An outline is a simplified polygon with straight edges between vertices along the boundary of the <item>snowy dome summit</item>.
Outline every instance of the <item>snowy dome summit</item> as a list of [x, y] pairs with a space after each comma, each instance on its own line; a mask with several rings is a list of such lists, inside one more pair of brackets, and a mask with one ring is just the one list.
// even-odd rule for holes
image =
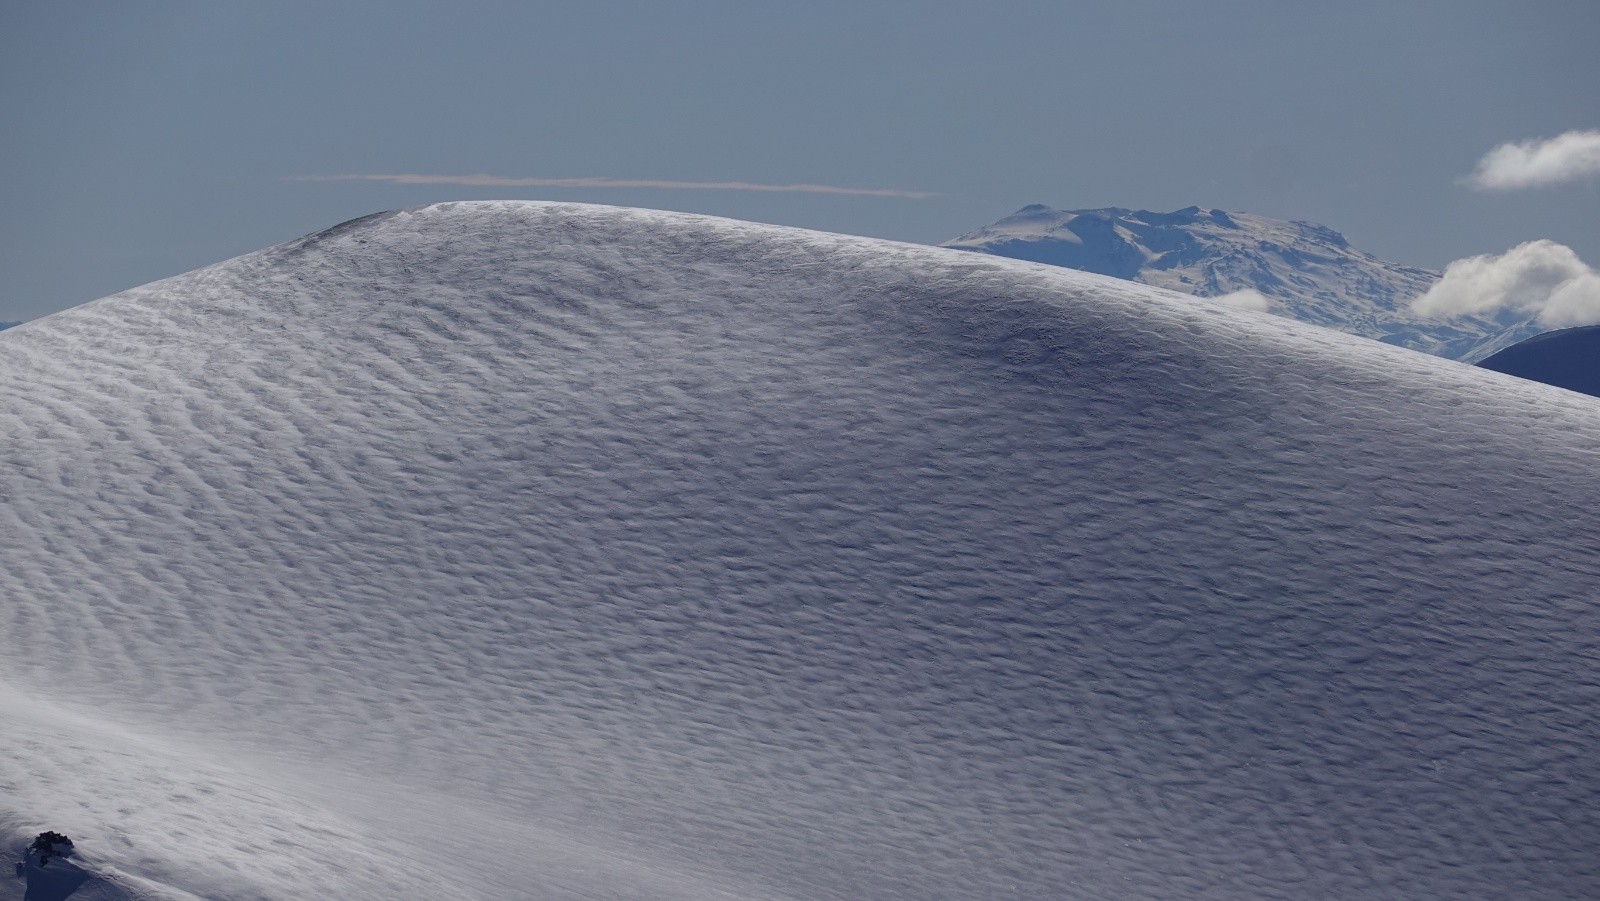
[[1127, 282], [989, 256], [676, 214], [575, 205], [454, 203], [373, 217], [0, 332], [0, 837], [61, 830], [109, 888], [211, 898], [1120, 898], [1581, 897], [1600, 890], [1597, 673], [1600, 410], [1587, 398], [1459, 364]]

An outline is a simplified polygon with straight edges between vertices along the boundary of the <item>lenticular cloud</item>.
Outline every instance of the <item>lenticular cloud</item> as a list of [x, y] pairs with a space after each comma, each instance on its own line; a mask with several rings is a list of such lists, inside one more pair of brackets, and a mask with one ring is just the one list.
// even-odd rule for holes
[[1508, 310], [1537, 315], [1539, 322], [1550, 329], [1600, 323], [1600, 274], [1583, 262], [1571, 248], [1546, 239], [1523, 243], [1500, 255], [1480, 255], [1456, 261], [1448, 265], [1441, 280], [1413, 303], [1414, 312], [1427, 316], [1453, 316], [1495, 313]]

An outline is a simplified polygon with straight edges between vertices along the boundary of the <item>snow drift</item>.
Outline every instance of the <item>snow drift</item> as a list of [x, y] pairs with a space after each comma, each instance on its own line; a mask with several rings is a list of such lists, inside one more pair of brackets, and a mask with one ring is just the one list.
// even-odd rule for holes
[[572, 205], [475, 202], [378, 215], [0, 333], [0, 834], [69, 833], [85, 867], [143, 892], [221, 898], [1575, 897], [1600, 891], [1600, 676], [1596, 669], [1600, 412], [1588, 399], [1467, 366], [1127, 282], [995, 257], [682, 215]]

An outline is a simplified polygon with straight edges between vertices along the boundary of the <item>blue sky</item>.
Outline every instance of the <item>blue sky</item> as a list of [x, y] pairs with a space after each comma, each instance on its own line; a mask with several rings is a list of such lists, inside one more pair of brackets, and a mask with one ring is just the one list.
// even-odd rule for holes
[[[1494, 145], [1600, 126], [1600, 5], [1592, 2], [1108, 2], [660, 2], [624, 3], [0, 3], [0, 271], [0, 319], [27, 319], [280, 241], [372, 211], [439, 200], [498, 197], [558, 199], [677, 209], [919, 242], [940, 242], [1035, 201], [1068, 208], [1109, 205], [1168, 210], [1192, 204], [1321, 222], [1342, 231], [1359, 247], [1400, 262], [1433, 266], [1542, 237], [1570, 246], [1592, 265], [1600, 262], [1600, 186], [1592, 179], [1515, 191], [1476, 191], [1462, 181]], [[928, 194], [924, 197], [708, 188], [437, 184], [299, 179], [303, 176], [402, 174], [814, 186]]]

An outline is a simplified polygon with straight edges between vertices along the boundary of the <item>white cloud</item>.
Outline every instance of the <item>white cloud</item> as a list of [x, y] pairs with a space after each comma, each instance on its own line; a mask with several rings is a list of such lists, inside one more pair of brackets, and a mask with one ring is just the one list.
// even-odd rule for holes
[[1265, 312], [1269, 307], [1269, 300], [1265, 295], [1254, 289], [1248, 288], [1211, 298], [1214, 300], [1237, 308]]
[[1495, 313], [1506, 309], [1536, 314], [1541, 324], [1554, 328], [1600, 323], [1600, 274], [1585, 264], [1572, 249], [1549, 240], [1538, 240], [1521, 244], [1500, 255], [1475, 256], [1449, 263], [1441, 280], [1412, 304], [1413, 311], [1423, 316], [1452, 316]]
[[1473, 186], [1484, 189], [1503, 190], [1550, 185], [1600, 173], [1600, 130], [1571, 131], [1550, 139], [1505, 143], [1494, 148], [1480, 160], [1477, 169], [1468, 180]]
[[1567, 282], [1552, 293], [1539, 319], [1552, 327], [1568, 327], [1600, 323], [1600, 274], [1592, 270]]
[[444, 185], [505, 187], [633, 188], [691, 190], [724, 190], [866, 196], [925, 199], [936, 195], [927, 192], [879, 188], [862, 188], [803, 183], [795, 184], [769, 184], [734, 181], [684, 181], [649, 179], [624, 179], [600, 177], [567, 178], [513, 177], [479, 174], [452, 175], [407, 174], [340, 174], [342, 175], [298, 176], [289, 179], [299, 181], [373, 181], [409, 185]]

